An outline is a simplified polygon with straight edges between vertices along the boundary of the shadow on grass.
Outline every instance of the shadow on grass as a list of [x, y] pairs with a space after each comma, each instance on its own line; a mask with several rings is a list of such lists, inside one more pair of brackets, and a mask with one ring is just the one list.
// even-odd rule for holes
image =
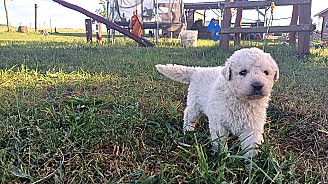
[[[66, 32], [60, 33], [62, 32], [59, 32], [55, 33], [51, 33], [52, 35], [61, 36], [65, 36], [80, 37], [86, 37], [86, 33], [84, 32], [80, 32], [72, 33]], [[118, 35], [119, 34], [115, 34], [115, 37], [117, 38], [121, 38], [128, 37], [124, 35], [120, 35], [123, 34], [121, 33]], [[153, 39], [147, 34], [146, 33], [143, 37], [147, 39]], [[103, 32], [102, 36], [103, 40], [105, 38], [107, 38], [107, 34], [104, 34]], [[94, 32], [92, 35], [93, 38], [96, 38], [96, 34]]]
[[[60, 33], [53, 33], [53, 35], [60, 36], [65, 36], [80, 37], [86, 37], [86, 33], [62, 33], [58, 32]], [[97, 35], [91, 35], [95, 37]]]
[[[298, 113], [291, 110], [289, 111], [283, 110], [278, 107], [271, 105], [268, 109], [268, 115], [271, 120], [270, 127], [272, 133], [271, 133], [275, 140], [286, 150], [294, 152], [294, 153], [306, 155], [307, 157], [311, 158], [312, 154], [304, 150], [315, 150], [315, 159], [321, 159], [325, 158], [326, 154], [328, 137], [325, 134], [325, 124], [319, 123], [321, 119], [320, 118], [307, 115], [307, 116]], [[320, 137], [320, 139], [316, 138]]]

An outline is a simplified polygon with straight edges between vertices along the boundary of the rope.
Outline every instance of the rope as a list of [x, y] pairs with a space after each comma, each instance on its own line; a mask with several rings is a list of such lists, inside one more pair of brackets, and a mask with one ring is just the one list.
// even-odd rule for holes
[[273, 18], [273, 13], [275, 9], [275, 4], [273, 1], [271, 4], [271, 12], [269, 22], [267, 26], [266, 34], [264, 40], [263, 49], [264, 51], [267, 44], [267, 42], [269, 35], [268, 36], [270, 26], [272, 26]]
[[140, 0], [140, 1], [135, 2], [135, 4], [132, 4], [129, 0], [128, 2], [130, 6], [123, 6], [122, 4], [128, 5], [127, 2], [123, 1], [121, 5], [118, 6], [121, 8], [126, 9], [133, 8], [142, 3], [143, 3], [144, 0]]

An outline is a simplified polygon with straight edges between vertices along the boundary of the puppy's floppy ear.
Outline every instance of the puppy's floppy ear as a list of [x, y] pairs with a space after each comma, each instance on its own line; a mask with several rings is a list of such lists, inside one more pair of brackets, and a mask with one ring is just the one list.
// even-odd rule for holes
[[277, 64], [273, 58], [272, 58], [270, 54], [268, 54], [268, 58], [271, 62], [272, 65], [271, 66], [273, 70], [275, 73], [274, 77], [274, 81], [277, 81], [279, 78], [279, 69]]
[[274, 76], [274, 81], [277, 81], [279, 78], [279, 71], [278, 67], [276, 67], [275, 72], [276, 72]]
[[229, 81], [230, 79], [231, 81], [231, 76], [230, 61], [228, 64], [227, 62], [221, 72], [225, 79]]

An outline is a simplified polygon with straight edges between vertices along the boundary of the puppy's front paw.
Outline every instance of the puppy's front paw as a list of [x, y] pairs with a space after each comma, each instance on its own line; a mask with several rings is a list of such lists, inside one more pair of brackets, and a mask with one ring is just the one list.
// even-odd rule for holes
[[192, 126], [188, 125], [188, 126], [183, 127], [183, 131], [184, 135], [185, 135], [187, 131], [193, 131], [196, 129]]
[[251, 148], [253, 149], [249, 149], [243, 156], [244, 156], [248, 158], [256, 158], [258, 154], [258, 150], [255, 148]]

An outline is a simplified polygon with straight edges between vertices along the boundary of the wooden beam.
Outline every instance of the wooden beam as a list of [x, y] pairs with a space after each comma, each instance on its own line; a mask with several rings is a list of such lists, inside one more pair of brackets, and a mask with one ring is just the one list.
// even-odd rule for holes
[[325, 24], [323, 24], [327, 21], [326, 20], [324, 16], [322, 21], [323, 23], [321, 29], [320, 38], [323, 39], [323, 33], [325, 28]]
[[[299, 5], [293, 5], [292, 17], [290, 25], [297, 25], [299, 16]], [[289, 42], [291, 45], [295, 45], [296, 41], [296, 32], [290, 32], [289, 35]]]
[[255, 10], [264, 17], [266, 16], [263, 12], [262, 13], [258, 7], [256, 7]]
[[[298, 50], [299, 54], [309, 54], [310, 52], [310, 30], [306, 32], [299, 32], [298, 35]], [[306, 24], [310, 26], [311, 24], [311, 4], [308, 4], [304, 5], [300, 5], [300, 11], [299, 24]]]
[[271, 6], [271, 2], [274, 2], [276, 6], [296, 5], [298, 5], [311, 4], [311, 0], [287, 0], [289, 1], [283, 0], [274, 0], [272, 1], [257, 1], [239, 2], [225, 2], [224, 7], [227, 8], [247, 8], [262, 7], [266, 7]]
[[[310, 25], [308, 25], [302, 24], [304, 25], [300, 25], [282, 26], [270, 26], [269, 29], [269, 33], [278, 32], [283, 32], [287, 33], [292, 32], [309, 32], [310, 30]], [[239, 28], [230, 27], [226, 28], [221, 28], [221, 34], [227, 34], [244, 33], [266, 33], [268, 27], [257, 27], [243, 28]]]
[[91, 43], [92, 41], [92, 23], [91, 19], [85, 19], [86, 34], [86, 38], [88, 43]]
[[223, 3], [221, 2], [204, 2], [202, 3], [184, 3], [183, 5], [185, 10], [186, 9], [202, 10], [211, 9], [220, 9], [220, 3]]
[[102, 23], [99, 22], [97, 23], [98, 29], [96, 33], [97, 42], [101, 45], [102, 43]]
[[[231, 24], [231, 18], [232, 16], [230, 8], [225, 8], [223, 14], [223, 19], [221, 25], [221, 30], [230, 28]], [[220, 41], [219, 45], [225, 50], [227, 51], [229, 48], [229, 46], [230, 34], [222, 34], [220, 37]], [[225, 0], [226, 3], [228, 3], [232, 0]]]
[[[241, 27], [242, 13], [243, 9], [241, 8], [237, 8], [237, 13], [235, 21], [235, 23], [234, 27], [236, 28], [240, 28]], [[241, 38], [241, 34], [239, 33], [235, 33], [234, 42], [235, 47], [236, 45], [240, 45]], [[236, 1], [242, 2], [242, 0], [238, 0]]]

